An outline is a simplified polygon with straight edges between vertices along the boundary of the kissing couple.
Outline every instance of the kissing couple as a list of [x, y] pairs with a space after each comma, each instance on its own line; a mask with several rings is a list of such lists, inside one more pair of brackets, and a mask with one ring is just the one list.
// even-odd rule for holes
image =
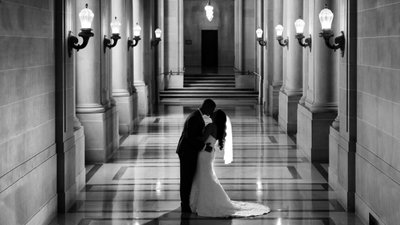
[[[226, 164], [232, 162], [232, 142], [231, 125], [229, 117], [221, 109], [214, 112], [216, 105], [214, 101], [210, 99], [206, 99], [198, 110], [191, 113], [187, 118], [176, 151], [179, 157], [180, 163], [180, 189], [181, 207], [182, 213], [195, 213], [200, 216], [211, 217], [245, 217], [261, 215], [271, 212], [269, 207], [260, 204], [247, 202], [232, 201], [224, 190], [215, 173], [214, 168], [215, 150], [224, 151]], [[212, 122], [205, 126], [205, 117], [210, 117]], [[230, 143], [225, 146], [225, 143], [228, 138]]]

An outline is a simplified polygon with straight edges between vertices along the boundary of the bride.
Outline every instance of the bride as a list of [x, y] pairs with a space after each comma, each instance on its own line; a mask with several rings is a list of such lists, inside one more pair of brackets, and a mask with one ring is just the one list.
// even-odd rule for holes
[[215, 173], [213, 164], [214, 162], [216, 149], [224, 149], [227, 124], [230, 127], [229, 119], [222, 110], [217, 110], [212, 117], [212, 122], [205, 127], [205, 133], [209, 135], [205, 142], [206, 144], [204, 148], [199, 152], [196, 173], [193, 181], [190, 198], [190, 207], [192, 211], [200, 216], [213, 217], [244, 217], [262, 215], [270, 212], [270, 209], [266, 206], [260, 204], [247, 202], [231, 201], [229, 197], [221, 185]]

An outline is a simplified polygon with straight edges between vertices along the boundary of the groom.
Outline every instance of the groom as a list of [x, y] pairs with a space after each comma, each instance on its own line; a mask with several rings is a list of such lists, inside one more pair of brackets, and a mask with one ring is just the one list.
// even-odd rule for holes
[[184, 124], [184, 128], [182, 132], [178, 145], [176, 153], [178, 154], [180, 161], [180, 188], [181, 208], [182, 212], [191, 212], [190, 205], [190, 195], [192, 183], [196, 170], [197, 164], [198, 154], [200, 150], [204, 147], [206, 138], [203, 132], [205, 126], [205, 122], [202, 116], [210, 116], [214, 112], [216, 105], [214, 101], [210, 99], [206, 99], [203, 103], [199, 109], [191, 113], [187, 118]]

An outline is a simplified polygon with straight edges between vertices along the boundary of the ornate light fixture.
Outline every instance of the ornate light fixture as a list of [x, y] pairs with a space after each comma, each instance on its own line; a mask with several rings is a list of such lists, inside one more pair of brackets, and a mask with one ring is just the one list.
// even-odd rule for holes
[[207, 5], [205, 7], [206, 15], [207, 19], [211, 22], [214, 16], [214, 12], [213, 11], [214, 7], [212, 5], [211, 7], [211, 3], [210, 0], [209, 0]]
[[69, 31], [68, 40], [68, 52], [70, 58], [72, 55], [72, 50], [75, 49], [78, 51], [86, 47], [89, 41], [90, 37], [94, 37], [94, 33], [92, 31], [91, 26], [94, 16], [93, 12], [88, 8], [88, 4], [86, 4], [84, 9], [79, 13], [79, 16], [81, 24], [81, 32], [77, 35], [83, 38], [83, 42], [82, 44], [78, 44], [79, 41], [77, 37], [73, 35], [72, 31]]
[[[305, 24], [304, 20], [300, 19], [298, 19], [295, 21], [296, 37], [300, 45], [301, 46], [307, 48], [305, 47], [310, 47], [310, 52], [311, 50], [311, 41], [312, 43], [311, 34], [309, 38], [305, 38], [304, 34], [304, 30]], [[303, 41], [304, 38], [304, 43]]]
[[289, 39], [288, 38], [284, 39], [283, 36], [284, 27], [280, 24], [275, 27], [277, 38], [277, 39], [279, 43], [282, 47], [288, 46], [289, 42]]
[[334, 44], [331, 44], [330, 39], [334, 37], [334, 34], [332, 28], [332, 24], [334, 16], [333, 12], [325, 6], [325, 8], [320, 12], [319, 17], [322, 29], [322, 31], [319, 35], [324, 38], [326, 46], [331, 49], [335, 50], [340, 49], [342, 53], [342, 57], [343, 56], [345, 47], [345, 36], [343, 31], [341, 31], [341, 35], [337, 37], [334, 38]]
[[267, 45], [267, 41], [264, 41], [263, 38], [263, 30], [260, 28], [259, 27], [256, 31], [257, 40], [260, 46], [265, 46]]
[[155, 39], [151, 41], [151, 45], [153, 46], [157, 46], [161, 40], [162, 30], [159, 28], [158, 28], [154, 31], [155, 35]]
[[132, 48], [136, 46], [137, 46], [137, 45], [141, 39], [140, 37], [141, 33], [141, 28], [139, 24], [137, 22], [133, 29], [134, 38], [130, 39], [128, 39], [128, 50], [131, 46]]
[[[112, 32], [112, 34], [111, 38], [107, 38], [107, 37], [105, 34], [103, 44], [104, 48], [104, 52], [106, 52], [106, 49], [109, 48], [111, 49], [112, 48], [116, 46], [119, 39], [121, 39], [120, 35], [120, 31], [121, 23], [117, 18], [117, 17], [114, 18], [116, 19], [112, 22], [110, 24]], [[111, 44], [111, 39], [113, 40], [113, 44]]]

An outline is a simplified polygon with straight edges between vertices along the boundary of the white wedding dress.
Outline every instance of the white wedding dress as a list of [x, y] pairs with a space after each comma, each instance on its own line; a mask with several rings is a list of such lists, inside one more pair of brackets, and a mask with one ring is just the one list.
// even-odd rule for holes
[[190, 206], [193, 213], [197, 213], [199, 216], [214, 217], [245, 217], [261, 215], [268, 213], [270, 211], [269, 207], [260, 204], [247, 202], [232, 201], [224, 190], [215, 173], [213, 164], [214, 162], [216, 145], [215, 147], [216, 139], [210, 135], [206, 141], [206, 143], [210, 143], [214, 147], [212, 151], [208, 152], [203, 149], [199, 153], [196, 173], [192, 185], [190, 199]]

